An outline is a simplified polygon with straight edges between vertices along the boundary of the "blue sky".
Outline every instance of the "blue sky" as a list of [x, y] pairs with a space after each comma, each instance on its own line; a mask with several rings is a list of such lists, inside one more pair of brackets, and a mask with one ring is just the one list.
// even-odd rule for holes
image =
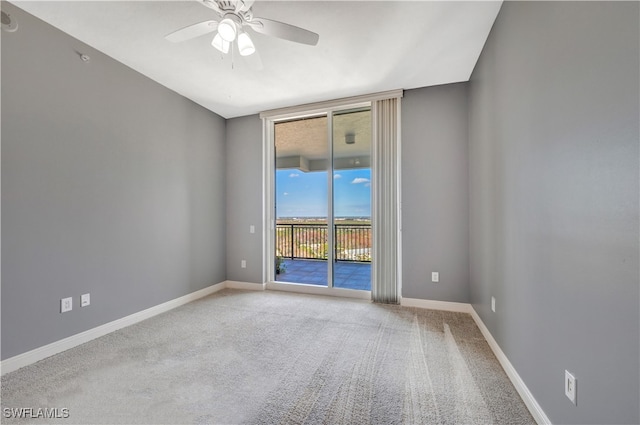
[[[327, 217], [327, 172], [305, 172], [289, 169], [289, 170], [276, 170], [276, 207], [277, 217]], [[359, 216], [369, 217], [371, 209], [370, 190], [371, 169], [357, 169], [355, 170], [336, 170], [333, 175], [334, 189], [334, 208], [336, 217], [352, 217]]]

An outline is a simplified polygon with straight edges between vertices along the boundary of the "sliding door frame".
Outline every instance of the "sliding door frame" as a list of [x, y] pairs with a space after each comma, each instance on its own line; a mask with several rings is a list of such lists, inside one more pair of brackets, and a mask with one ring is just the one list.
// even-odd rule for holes
[[[275, 196], [275, 173], [276, 169], [275, 146], [275, 124], [279, 122], [312, 117], [326, 115], [328, 120], [328, 140], [330, 164], [333, 162], [333, 113], [353, 108], [372, 107], [374, 101], [396, 97], [402, 97], [402, 90], [392, 91], [325, 102], [267, 111], [260, 114], [263, 124], [263, 217], [265, 230], [263, 240], [263, 273], [265, 285], [267, 289], [314, 294], [328, 295], [366, 299], [371, 299], [371, 291], [356, 290], [333, 287], [333, 267], [328, 267], [327, 286], [283, 283], [275, 281], [275, 237], [276, 225]], [[328, 224], [333, 222], [334, 217], [333, 204], [333, 173], [328, 173], [328, 210], [327, 214]], [[374, 229], [379, 220], [375, 213], [376, 208], [372, 208], [371, 215], [372, 226]], [[372, 162], [371, 167], [372, 181], [375, 181], [377, 171], [375, 166]], [[328, 232], [329, 246], [333, 246], [333, 232]], [[378, 188], [372, 184], [372, 203], [376, 198], [375, 193]], [[398, 292], [401, 287], [400, 273], [398, 275]], [[372, 113], [372, 126], [376, 125], [374, 117]], [[372, 273], [372, 288], [374, 283], [375, 273]], [[400, 227], [398, 222], [398, 235], [400, 238]], [[376, 142], [372, 139], [372, 150]], [[372, 242], [375, 246], [376, 242], [375, 237]], [[372, 258], [374, 262], [381, 259]], [[400, 172], [398, 167], [398, 182]]]

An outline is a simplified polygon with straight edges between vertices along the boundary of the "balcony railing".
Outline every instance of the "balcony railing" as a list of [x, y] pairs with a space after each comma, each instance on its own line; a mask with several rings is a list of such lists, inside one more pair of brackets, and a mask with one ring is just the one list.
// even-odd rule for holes
[[[293, 259], [328, 259], [328, 237], [327, 232], [328, 226], [324, 224], [276, 224], [276, 251], [278, 256]], [[334, 261], [346, 261], [371, 262], [371, 224], [334, 224], [334, 239], [335, 251], [333, 257]]]

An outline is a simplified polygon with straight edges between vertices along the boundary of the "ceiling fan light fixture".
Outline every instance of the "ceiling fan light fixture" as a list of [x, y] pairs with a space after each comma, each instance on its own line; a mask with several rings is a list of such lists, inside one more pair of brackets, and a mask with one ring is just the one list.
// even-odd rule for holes
[[[303, 44], [315, 46], [318, 42], [319, 35], [310, 31], [286, 23], [265, 18], [255, 18], [251, 8], [255, 0], [198, 0], [203, 4], [216, 12], [217, 19], [199, 22], [179, 29], [165, 36], [166, 40], [174, 43], [193, 39], [206, 34], [216, 34], [210, 44], [224, 55], [232, 52], [232, 57], [236, 52], [236, 47], [233, 43], [237, 43], [237, 53], [244, 57], [252, 56], [247, 59], [251, 66], [257, 69], [263, 68], [259, 55], [252, 39], [244, 30], [244, 26], [249, 27], [258, 33]], [[6, 30], [5, 23], [10, 18], [3, 12], [3, 30]]]
[[237, 33], [237, 29], [236, 24], [232, 19], [228, 18], [224, 18], [218, 25], [218, 33], [224, 41], [230, 42], [229, 43], [234, 41], [236, 37]]
[[242, 56], [248, 56], [254, 53], [256, 49], [250, 37], [246, 32], [243, 32], [238, 35], [238, 45], [239, 51]]
[[230, 42], [224, 40], [220, 34], [219, 32], [214, 38], [211, 44], [215, 48], [221, 52], [225, 54], [227, 54], [229, 51], [230, 46]]

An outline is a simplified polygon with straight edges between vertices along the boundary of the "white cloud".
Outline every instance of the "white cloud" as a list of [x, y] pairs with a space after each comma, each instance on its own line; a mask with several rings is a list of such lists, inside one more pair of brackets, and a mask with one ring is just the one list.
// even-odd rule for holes
[[292, 173], [288, 176], [291, 178], [299, 177], [299, 174], [295, 173]]
[[354, 179], [351, 183], [351, 184], [355, 184], [368, 183], [370, 182], [370, 180], [366, 178], [354, 178]]
[[284, 192], [283, 194], [284, 196], [288, 196], [290, 194], [288, 192]]
[[339, 179], [343, 177], [339, 174], [334, 174], [334, 179]]

